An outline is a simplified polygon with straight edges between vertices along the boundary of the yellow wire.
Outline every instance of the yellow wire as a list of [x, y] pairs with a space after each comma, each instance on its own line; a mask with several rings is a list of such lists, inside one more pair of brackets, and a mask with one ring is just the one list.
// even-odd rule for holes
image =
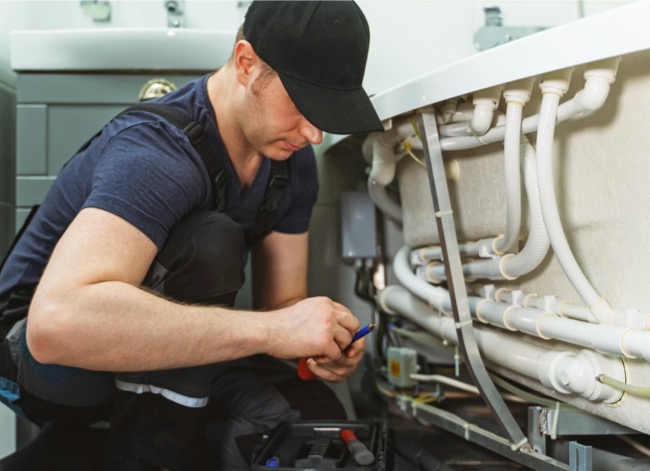
[[416, 162], [422, 166], [426, 166], [423, 160], [419, 159], [412, 151], [411, 146], [408, 142], [404, 141], [403, 143], [402, 141], [402, 146], [408, 155], [412, 157]]

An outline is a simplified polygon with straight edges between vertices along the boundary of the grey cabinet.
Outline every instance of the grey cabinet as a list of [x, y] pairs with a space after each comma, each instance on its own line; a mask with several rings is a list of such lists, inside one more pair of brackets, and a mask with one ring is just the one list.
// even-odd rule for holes
[[168, 74], [148, 72], [143, 74], [107, 73], [19, 73], [17, 79], [16, 132], [16, 229], [21, 226], [32, 205], [40, 203], [63, 165], [87, 139], [93, 135], [116, 114], [130, 105], [138, 102], [141, 89], [149, 80], [163, 78], [179, 87], [201, 76], [201, 72], [182, 74]]

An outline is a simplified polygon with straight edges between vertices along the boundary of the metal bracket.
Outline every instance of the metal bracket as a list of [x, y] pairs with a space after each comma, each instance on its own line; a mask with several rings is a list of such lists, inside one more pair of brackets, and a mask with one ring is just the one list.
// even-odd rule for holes
[[515, 40], [535, 33], [546, 29], [542, 27], [524, 27], [502, 26], [502, 15], [499, 6], [489, 6], [484, 8], [485, 18], [485, 26], [479, 29], [474, 36], [474, 47], [479, 51], [483, 51]]
[[434, 112], [423, 112], [416, 117], [423, 144], [423, 149], [433, 202], [437, 227], [441, 245], [448, 286], [451, 297], [452, 310], [457, 329], [459, 346], [469, 372], [486, 403], [490, 408], [511, 442], [511, 447], [516, 450], [527, 444], [527, 440], [489, 376], [482, 360], [474, 334], [460, 257], [453, 215], [445, 173], [444, 164]]
[[583, 445], [576, 442], [570, 442], [569, 447], [569, 471], [592, 471], [592, 447]]

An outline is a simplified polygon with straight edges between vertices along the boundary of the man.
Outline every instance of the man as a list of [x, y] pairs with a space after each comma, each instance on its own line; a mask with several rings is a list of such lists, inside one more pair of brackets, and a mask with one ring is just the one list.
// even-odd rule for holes
[[[184, 132], [151, 111], [134, 111], [118, 116], [65, 166], [0, 273], [0, 299], [31, 299], [27, 321], [14, 325], [2, 350], [10, 350], [13, 363], [2, 374], [20, 385], [20, 405], [32, 420], [43, 422], [76, 414], [88, 423], [111, 414], [112, 437], [107, 469], [201, 469], [206, 465], [204, 437], [208, 403], [244, 419], [238, 428], [222, 428], [220, 434], [241, 435], [266, 430], [281, 421], [300, 418], [255, 367], [283, 375], [276, 359], [309, 358], [308, 365], [314, 374], [327, 381], [341, 381], [350, 376], [361, 360], [365, 344], [362, 339], [344, 353], [360, 323], [347, 308], [325, 297], [306, 298], [307, 225], [317, 194], [315, 161], [309, 145], [321, 143], [322, 132], [351, 133], [383, 130], [380, 121], [361, 86], [369, 42], [368, 25], [355, 2], [337, 2], [253, 2], [246, 16], [242, 38], [236, 42], [231, 59], [222, 69], [158, 100], [200, 124], [226, 182], [213, 185], [201, 157]], [[258, 208], [264, 203], [275, 162], [286, 162], [288, 181], [267, 228], [258, 228]], [[252, 249], [255, 312], [228, 309], [241, 285], [242, 261]], [[218, 469], [246, 469], [230, 440], [217, 460]], [[219, 195], [222, 212], [211, 211]], [[240, 398], [242, 390], [256, 393], [246, 400]]]

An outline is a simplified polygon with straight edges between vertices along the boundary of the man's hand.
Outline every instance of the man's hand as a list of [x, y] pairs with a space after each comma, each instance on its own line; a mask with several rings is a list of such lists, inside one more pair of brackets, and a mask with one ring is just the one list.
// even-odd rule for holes
[[[348, 346], [359, 327], [359, 322], [346, 307], [326, 297], [315, 297], [305, 299], [289, 307], [268, 313], [269, 328], [268, 333], [268, 354], [279, 358], [292, 359], [304, 357], [316, 357], [325, 362], [332, 362], [343, 361], [346, 365], [350, 360], [348, 355], [343, 355], [342, 350]], [[355, 352], [360, 347], [355, 345]]]
[[332, 382], [340, 382], [345, 380], [350, 377], [357, 367], [363, 356], [365, 349], [366, 340], [363, 338], [356, 341], [346, 349], [338, 360], [330, 361], [324, 357], [307, 358], [306, 364], [310, 371], [322, 379]]

